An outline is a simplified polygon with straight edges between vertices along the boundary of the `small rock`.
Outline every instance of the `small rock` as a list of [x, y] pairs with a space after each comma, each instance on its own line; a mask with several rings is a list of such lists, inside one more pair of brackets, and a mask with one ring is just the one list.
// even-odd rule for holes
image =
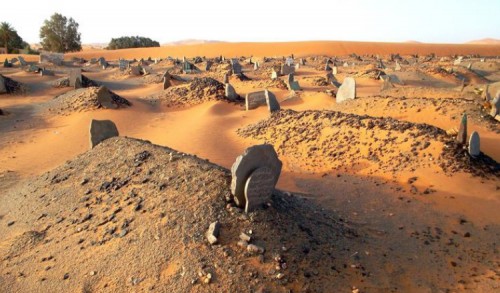
[[210, 244], [212, 245], [217, 243], [218, 241], [217, 237], [219, 236], [220, 228], [220, 224], [217, 220], [216, 222], [211, 223], [206, 234], [207, 239]]
[[251, 253], [256, 253], [263, 254], [265, 250], [264, 249], [264, 248], [253, 244], [249, 244], [247, 247], [247, 251]]
[[242, 240], [248, 242], [250, 242], [251, 238], [250, 236], [242, 232], [239, 237]]

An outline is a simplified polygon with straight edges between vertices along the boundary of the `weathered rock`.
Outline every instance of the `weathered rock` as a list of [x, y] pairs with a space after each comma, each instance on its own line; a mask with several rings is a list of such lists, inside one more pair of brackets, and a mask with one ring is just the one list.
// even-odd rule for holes
[[245, 198], [246, 202], [245, 207], [245, 212], [248, 213], [260, 207], [264, 204], [270, 201], [271, 196], [275, 186], [274, 176], [273, 171], [268, 167], [261, 167], [252, 172], [246, 182], [245, 187]]
[[282, 163], [279, 159], [272, 145], [266, 144], [262, 145], [257, 145], [247, 148], [243, 154], [237, 157], [235, 162], [232, 166], [231, 170], [232, 174], [231, 191], [235, 202], [238, 206], [243, 208], [246, 204], [245, 193], [245, 187], [248, 179], [255, 170], [266, 167], [271, 170], [271, 174], [272, 182], [274, 187], [281, 173]]
[[227, 74], [224, 74], [223, 84], [224, 83], [225, 84], [229, 83], [229, 74], [225, 73]]
[[103, 108], [108, 109], [114, 109], [118, 108], [118, 105], [113, 101], [112, 96], [108, 89], [104, 86], [101, 86], [98, 91], [97, 94], [97, 99], [99, 103]]
[[115, 124], [110, 120], [98, 120], [92, 119], [90, 125], [90, 148], [93, 148], [101, 142], [107, 139], [112, 137], [119, 136], [118, 130]]
[[281, 67], [281, 75], [286, 75], [293, 74], [295, 71], [295, 67], [285, 64], [284, 63]]
[[[381, 91], [384, 91], [389, 90], [393, 88], [394, 88], [394, 84], [391, 81], [389, 76], [388, 78], [384, 78], [383, 80], [383, 84], [381, 88]], [[386, 76], [385, 74], [384, 76]]]
[[256, 92], [248, 93], [245, 98], [245, 102], [246, 108], [247, 111], [253, 109], [254, 109], [266, 104], [266, 95], [265, 91], [260, 91]]
[[279, 74], [277, 74], [279, 73], [273, 70], [271, 74], [271, 79], [274, 80], [278, 79]]
[[347, 100], [354, 99], [356, 95], [356, 87], [354, 78], [350, 77], [346, 77], [343, 83], [340, 87], [337, 93], [336, 99], [337, 103], [340, 103]]
[[478, 132], [474, 131], [471, 135], [469, 141], [469, 148], [468, 146], [469, 153], [472, 157], [476, 157], [479, 156], [480, 152], [480, 138]]
[[459, 143], [465, 146], [467, 142], [467, 115], [468, 114], [464, 113], [461, 120], [458, 132], [456, 139]]
[[229, 100], [233, 101], [237, 100], [238, 96], [234, 88], [231, 84], [227, 83], [225, 85], [225, 95]]
[[141, 74], [141, 70], [139, 66], [132, 66], [131, 65], [130, 70], [131, 75], [138, 76], [142, 75]]
[[265, 251], [266, 250], [262, 247], [252, 244], [248, 244], [247, 248], [246, 246], [248, 252], [256, 254], [263, 254]]
[[220, 231], [220, 223], [217, 221], [210, 224], [208, 229], [206, 233], [206, 235], [208, 242], [212, 245], [217, 243]]

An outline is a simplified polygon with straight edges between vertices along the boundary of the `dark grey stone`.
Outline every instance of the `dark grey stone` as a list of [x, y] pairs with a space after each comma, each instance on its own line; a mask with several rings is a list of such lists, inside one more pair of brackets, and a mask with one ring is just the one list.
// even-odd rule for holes
[[101, 142], [109, 138], [114, 137], [119, 135], [116, 125], [112, 121], [108, 120], [98, 120], [92, 119], [90, 125], [90, 148], [93, 148]]

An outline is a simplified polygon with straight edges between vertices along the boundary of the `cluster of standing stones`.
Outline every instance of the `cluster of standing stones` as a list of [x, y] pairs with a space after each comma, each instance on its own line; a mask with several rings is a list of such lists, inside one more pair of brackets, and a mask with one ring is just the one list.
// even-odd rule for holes
[[467, 140], [467, 114], [464, 113], [462, 117], [456, 139], [458, 143], [460, 143], [462, 146], [467, 147], [468, 145], [468, 151], [469, 155], [473, 158], [475, 158], [479, 156], [481, 152], [480, 149], [480, 137], [478, 132], [476, 131], [472, 132], [468, 141]]
[[[228, 100], [236, 101], [240, 98], [235, 89], [229, 82], [229, 75], [244, 77], [243, 69], [238, 58], [226, 59], [222, 56], [209, 60], [205, 58], [195, 57], [190, 63], [184, 56], [181, 60], [168, 57], [166, 59], [182, 66], [182, 72], [186, 74], [202, 72], [196, 65], [206, 60], [205, 70], [209, 71], [213, 64], [227, 62], [230, 66], [229, 72], [224, 76], [225, 94]], [[340, 103], [356, 98], [356, 82], [354, 78], [349, 76], [345, 78], [341, 85], [337, 80], [338, 66], [348, 67], [355, 66], [357, 61], [364, 61], [361, 57], [355, 54], [349, 56], [355, 58], [355, 62], [347, 62], [337, 58], [325, 58], [326, 83], [338, 88], [335, 102]], [[49, 64], [60, 66], [64, 65], [64, 53], [40, 52], [38, 65], [26, 62], [22, 56], [14, 57], [10, 62], [6, 59], [3, 67], [11, 67], [17, 62], [29, 72], [35, 72], [44, 75], [54, 75], [53, 71], [48, 70], [42, 65]], [[271, 79], [277, 79], [281, 76], [287, 76], [285, 82], [288, 89], [293, 92], [301, 90], [300, 83], [294, 79], [295, 71], [306, 64], [306, 59], [300, 58], [296, 63], [293, 56], [287, 58], [283, 57], [284, 63], [272, 68]], [[250, 110], [266, 104], [270, 112], [278, 111], [280, 107], [275, 95], [267, 89], [245, 94], [245, 110]], [[118, 68], [123, 71], [128, 70], [131, 75], [146, 75], [152, 73], [152, 69], [148, 66], [153, 62], [157, 64], [164, 59], [150, 59], [130, 60], [118, 59]], [[500, 88], [494, 97], [488, 91], [489, 84], [486, 88], [486, 100], [491, 106], [490, 116], [500, 121]], [[75, 89], [83, 87], [82, 69], [69, 69], [69, 85]], [[394, 83], [401, 83], [395, 75], [387, 75], [382, 70], [378, 78], [383, 80], [382, 91], [394, 88]], [[409, 61], [396, 54], [391, 54], [388, 60], [394, 63], [393, 71], [403, 71], [402, 65], [411, 65]], [[88, 64], [97, 64], [104, 69], [113, 66], [102, 57], [89, 59]], [[99, 99], [105, 108], [113, 108], [113, 103], [109, 102], [110, 97], [101, 89]], [[175, 78], [166, 72], [163, 77], [163, 90], [172, 86], [171, 80]], [[375, 57], [377, 69], [386, 69], [387, 67], [379, 56]], [[453, 56], [452, 60], [454, 66], [458, 66], [465, 60], [463, 56]], [[0, 93], [7, 92], [4, 82], [0, 77]], [[248, 63], [254, 65], [254, 70], [258, 70], [260, 66], [259, 62], [252, 62], [252, 57]], [[430, 60], [437, 57], [431, 54], [423, 61]], [[418, 63], [418, 55], [413, 55], [413, 62]], [[439, 61], [443, 62], [450, 59], [444, 57]], [[138, 62], [138, 66], [131, 66], [133, 62]], [[469, 63], [468, 70], [472, 69], [472, 63]], [[82, 59], [78, 61], [82, 63], [88, 62]], [[270, 60], [264, 57], [264, 63]], [[482, 63], [486, 59], [481, 59]]]

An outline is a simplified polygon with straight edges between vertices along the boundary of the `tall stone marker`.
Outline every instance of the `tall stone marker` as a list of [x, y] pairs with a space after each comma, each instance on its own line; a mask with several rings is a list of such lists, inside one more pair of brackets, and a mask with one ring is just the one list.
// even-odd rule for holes
[[237, 100], [238, 96], [234, 88], [231, 84], [227, 83], [225, 85], [225, 95], [229, 100], [233, 101]]
[[465, 146], [467, 142], [467, 115], [468, 114], [464, 113], [461, 120], [459, 127], [458, 133], [456, 139], [459, 143]]
[[279, 178], [282, 167], [282, 163], [279, 159], [272, 145], [266, 144], [262, 145], [257, 145], [247, 148], [243, 154], [237, 157], [231, 169], [232, 176], [231, 187], [231, 192], [235, 202], [238, 206], [250, 211], [256, 208], [261, 204], [271, 199], [272, 192]]
[[112, 121], [108, 120], [98, 120], [92, 119], [90, 125], [90, 130], [89, 128], [90, 136], [90, 148], [94, 148], [96, 145], [105, 140], [112, 137], [119, 136], [118, 130], [116, 126]]
[[165, 76], [163, 78], [163, 88], [164, 90], [168, 89], [171, 85], [170, 78], [169, 78]]
[[271, 113], [280, 110], [280, 106], [275, 95], [271, 92], [266, 89], [265, 92], [266, 100], [267, 106], [268, 104], [268, 109]]
[[475, 157], [479, 156], [480, 152], [480, 138], [478, 132], [474, 131], [471, 135], [469, 141], [469, 146], [468, 148], [470, 156]]
[[356, 95], [356, 86], [354, 78], [350, 77], [346, 77], [344, 80], [337, 93], [336, 100], [337, 104], [345, 101], [354, 99]]

